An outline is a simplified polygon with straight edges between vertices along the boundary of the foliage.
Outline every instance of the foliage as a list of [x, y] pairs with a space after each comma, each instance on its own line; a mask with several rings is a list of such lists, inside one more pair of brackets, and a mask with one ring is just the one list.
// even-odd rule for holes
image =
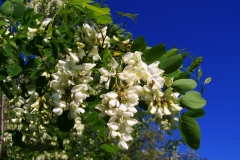
[[[33, 0], [25, 6], [23, 1], [10, 0], [3, 3], [0, 16], [0, 55], [0, 87], [8, 99], [7, 109], [5, 110], [7, 117], [5, 121], [7, 128], [4, 134], [6, 157], [18, 159], [92, 159], [113, 159], [116, 154], [124, 153], [124, 150], [135, 148], [138, 134], [147, 122], [141, 120], [145, 113], [152, 115], [152, 119], [158, 124], [161, 129], [170, 133], [179, 127], [183, 141], [193, 149], [198, 149], [200, 144], [200, 129], [195, 118], [201, 117], [205, 113], [202, 109], [206, 104], [200, 93], [194, 90], [203, 73], [199, 70], [197, 79], [190, 77], [194, 75], [194, 70], [199, 67], [202, 61], [202, 57], [195, 58], [186, 70], [183, 66], [184, 61], [190, 54], [176, 48], [166, 50], [164, 43], [148, 48], [143, 35], [132, 41], [132, 34], [113, 23], [108, 7], [89, 0], [71, 0], [67, 1], [55, 0], [49, 1], [45, 4], [46, 0], [37, 1]], [[135, 20], [136, 15], [118, 12], [118, 16], [127, 16]], [[203, 86], [211, 81], [209, 77], [202, 85], [202, 95], [204, 90]], [[183, 109], [187, 110], [181, 116], [180, 113]], [[147, 128], [145, 134], [149, 133]]]

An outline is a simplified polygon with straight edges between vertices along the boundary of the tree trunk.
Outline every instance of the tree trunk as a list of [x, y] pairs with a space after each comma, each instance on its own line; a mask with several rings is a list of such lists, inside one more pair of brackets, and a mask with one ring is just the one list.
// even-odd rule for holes
[[3, 139], [4, 125], [4, 109], [5, 105], [4, 107], [5, 102], [5, 98], [3, 93], [1, 93], [1, 101], [0, 116], [0, 133], [1, 131], [0, 140], [0, 158], [2, 157], [3, 145], [3, 141], [4, 143]]

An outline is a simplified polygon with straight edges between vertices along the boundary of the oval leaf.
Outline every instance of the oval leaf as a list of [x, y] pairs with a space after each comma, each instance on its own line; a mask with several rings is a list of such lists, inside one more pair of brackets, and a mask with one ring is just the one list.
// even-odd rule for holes
[[12, 8], [12, 3], [9, 1], [7, 1], [3, 3], [1, 7], [1, 13], [7, 16], [11, 15], [12, 11], [11, 6]]
[[146, 46], [146, 44], [144, 40], [144, 37], [143, 36], [139, 36], [139, 37], [135, 39], [133, 43], [131, 48], [131, 52], [140, 51], [141, 51], [145, 50]]
[[3, 26], [8, 24], [4, 21], [0, 21], [0, 26]]
[[204, 81], [204, 85], [210, 83], [211, 81], [211, 77], [209, 77]]
[[175, 71], [182, 65], [183, 61], [183, 59], [181, 55], [176, 55], [178, 56], [172, 56], [167, 59], [159, 64], [159, 68], [165, 71], [164, 73], [166, 74], [171, 73]]
[[199, 110], [195, 110], [191, 111], [189, 110], [182, 115], [187, 116], [194, 118], [199, 118], [205, 115], [205, 111], [201, 109], [197, 109]]
[[205, 106], [206, 104], [206, 100], [202, 98], [199, 92], [194, 91], [191, 91], [187, 92], [184, 96], [183, 94], [180, 98], [180, 103], [182, 106], [186, 106], [193, 109], [199, 109]]
[[22, 70], [22, 69], [19, 65], [15, 63], [16, 64], [9, 65], [7, 71], [8, 75], [11, 76], [17, 76]]
[[167, 56], [165, 57], [170, 57], [177, 54], [178, 53], [178, 49], [177, 48], [173, 48], [169, 50], [168, 50], [165, 55]]
[[174, 82], [175, 81], [179, 79], [190, 79], [190, 72], [183, 72], [179, 74], [179, 76], [174, 78]]
[[90, 0], [69, 0], [68, 4], [75, 5], [82, 5], [84, 3], [88, 3], [92, 1]]
[[202, 70], [200, 68], [198, 71], [198, 79], [200, 79], [202, 75]]
[[194, 69], [200, 66], [202, 62], [202, 57], [199, 57], [197, 58], [193, 61], [188, 69], [188, 71], [193, 72], [194, 72]]
[[94, 11], [94, 15], [97, 16], [105, 15], [110, 14], [110, 9], [108, 7], [102, 8], [98, 8], [88, 4], [82, 4], [85, 6], [89, 9]]
[[86, 120], [88, 123], [92, 123], [96, 121], [98, 116], [98, 113], [96, 112], [94, 112], [89, 115], [88, 116]]
[[97, 23], [101, 24], [105, 24], [112, 23], [112, 18], [108, 15], [104, 15], [97, 17]]
[[196, 120], [188, 116], [181, 116], [181, 117], [179, 125], [180, 129], [180, 133], [184, 142], [191, 148], [195, 150], [199, 148], [200, 144], [200, 128]]
[[197, 84], [194, 80], [190, 79], [180, 79], [175, 81], [174, 81], [171, 86], [173, 88], [177, 91], [184, 91], [193, 90], [197, 85]]
[[24, 4], [20, 3], [18, 4], [14, 7], [14, 9], [13, 16], [17, 19], [21, 17], [24, 13], [26, 8]]
[[110, 153], [115, 153], [116, 152], [114, 148], [107, 144], [104, 144], [100, 146], [101, 148]]
[[155, 46], [150, 49], [147, 53], [145, 57], [146, 57], [146, 61], [149, 65], [150, 64], [156, 61], [159, 61], [160, 59], [164, 54], [166, 50], [166, 46], [163, 44], [159, 44]]

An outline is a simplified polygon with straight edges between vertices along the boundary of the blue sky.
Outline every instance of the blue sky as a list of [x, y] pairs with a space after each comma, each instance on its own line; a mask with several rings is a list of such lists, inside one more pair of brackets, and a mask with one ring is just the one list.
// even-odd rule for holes
[[201, 1], [190, 1], [192, 0], [177, 1], [170, 0], [166, 1], [160, 0], [138, 1], [121, 0], [121, 1], [108, 0], [106, 3], [111, 8], [111, 12], [115, 18], [116, 16], [115, 12], [118, 11], [138, 14], [137, 24], [126, 18], [121, 19], [119, 22], [128, 21], [127, 29], [132, 32], [134, 39], [142, 34], [150, 47], [160, 43], [165, 43], [169, 50], [174, 44], [179, 48], [185, 48], [193, 54], [197, 56], [203, 56], [203, 61], [202, 65], [203, 73], [203, 80], [211, 75], [212, 79], [210, 84], [206, 85], [204, 97], [207, 101], [207, 105], [204, 108], [206, 115], [202, 118], [198, 120], [201, 128], [201, 145], [199, 151], [202, 157], [207, 157], [213, 160], [223, 160], [228, 159], [235, 160], [240, 159], [240, 120], [239, 115], [240, 109], [239, 104], [238, 89], [240, 89], [239, 78], [240, 69], [239, 64], [240, 55], [239, 51], [240, 41], [240, 1], [236, 0], [226, 1], [221, 0]]
[[203, 61], [202, 65], [203, 73], [203, 79], [212, 76], [212, 82], [205, 87], [205, 92], [204, 97], [207, 101], [207, 105], [204, 108], [206, 114], [203, 118], [198, 120], [200, 125], [202, 138], [200, 147], [201, 157], [207, 157], [213, 160], [223, 160], [228, 159], [235, 160], [240, 159], [240, 118], [238, 118], [240, 110], [239, 104], [238, 89], [240, 89], [239, 77], [240, 71], [239, 63], [240, 55], [239, 51], [240, 41], [240, 0], [225, 1], [221, 0], [213, 0], [209, 1], [205, 0], [199, 1], [183, 0], [185, 1], [161, 0], [147, 0], [149, 1], [123, 0], [119, 1], [113, 0], [109, 0], [105, 3], [111, 8], [112, 15], [116, 18], [116, 11], [138, 14], [137, 24], [127, 18], [123, 18], [118, 22], [128, 22], [127, 29], [133, 33], [134, 39], [142, 34], [150, 47], [160, 43], [165, 43], [169, 50], [174, 45], [180, 48], [185, 48], [193, 54], [197, 56], [203, 56]]

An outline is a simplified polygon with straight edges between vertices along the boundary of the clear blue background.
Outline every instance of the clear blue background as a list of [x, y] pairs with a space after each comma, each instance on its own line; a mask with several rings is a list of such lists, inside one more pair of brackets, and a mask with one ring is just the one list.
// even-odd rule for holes
[[205, 92], [204, 97], [207, 101], [205, 108], [206, 114], [203, 118], [198, 120], [201, 128], [201, 146], [199, 150], [202, 157], [207, 157], [213, 160], [240, 160], [240, 121], [239, 114], [240, 110], [239, 101], [240, 77], [239, 62], [240, 58], [239, 54], [240, 38], [240, 0], [204, 0], [200, 1], [184, 0], [150, 0], [146, 1], [136, 0], [109, 0], [105, 3], [110, 7], [114, 18], [117, 18], [116, 11], [138, 14], [137, 24], [126, 18], [122, 18], [119, 22], [128, 22], [127, 29], [133, 33], [134, 39], [142, 34], [150, 47], [160, 43], [166, 43], [168, 50], [174, 45], [181, 49], [185, 48], [193, 54], [197, 56], [203, 56], [203, 61], [202, 65], [203, 73], [203, 79], [212, 76], [212, 82], [205, 87]]
[[[206, 85], [204, 97], [207, 101], [207, 105], [204, 108], [206, 114], [203, 118], [198, 120], [201, 128], [201, 145], [199, 150], [202, 157], [207, 157], [212, 160], [240, 160], [240, 120], [239, 116], [240, 108], [239, 103], [240, 75], [240, 55], [239, 51], [240, 43], [240, 0], [234, 0], [226, 1], [222, 0], [204, 0], [200, 1], [184, 0], [180, 1], [174, 0], [150, 0], [146, 1], [128, 0], [123, 0], [119, 1], [113, 0], [109, 0], [105, 3], [111, 8], [111, 12], [116, 19], [116, 11], [138, 14], [137, 24], [126, 18], [121, 19], [119, 22], [128, 22], [127, 29], [133, 33], [134, 39], [143, 34], [149, 46], [153, 46], [159, 43], [165, 43], [169, 50], [174, 45], [181, 49], [185, 48], [193, 54], [197, 56], [203, 56], [203, 61], [202, 65], [203, 73], [203, 80], [211, 75], [212, 79], [210, 84]], [[183, 145], [182, 148], [186, 149]]]

